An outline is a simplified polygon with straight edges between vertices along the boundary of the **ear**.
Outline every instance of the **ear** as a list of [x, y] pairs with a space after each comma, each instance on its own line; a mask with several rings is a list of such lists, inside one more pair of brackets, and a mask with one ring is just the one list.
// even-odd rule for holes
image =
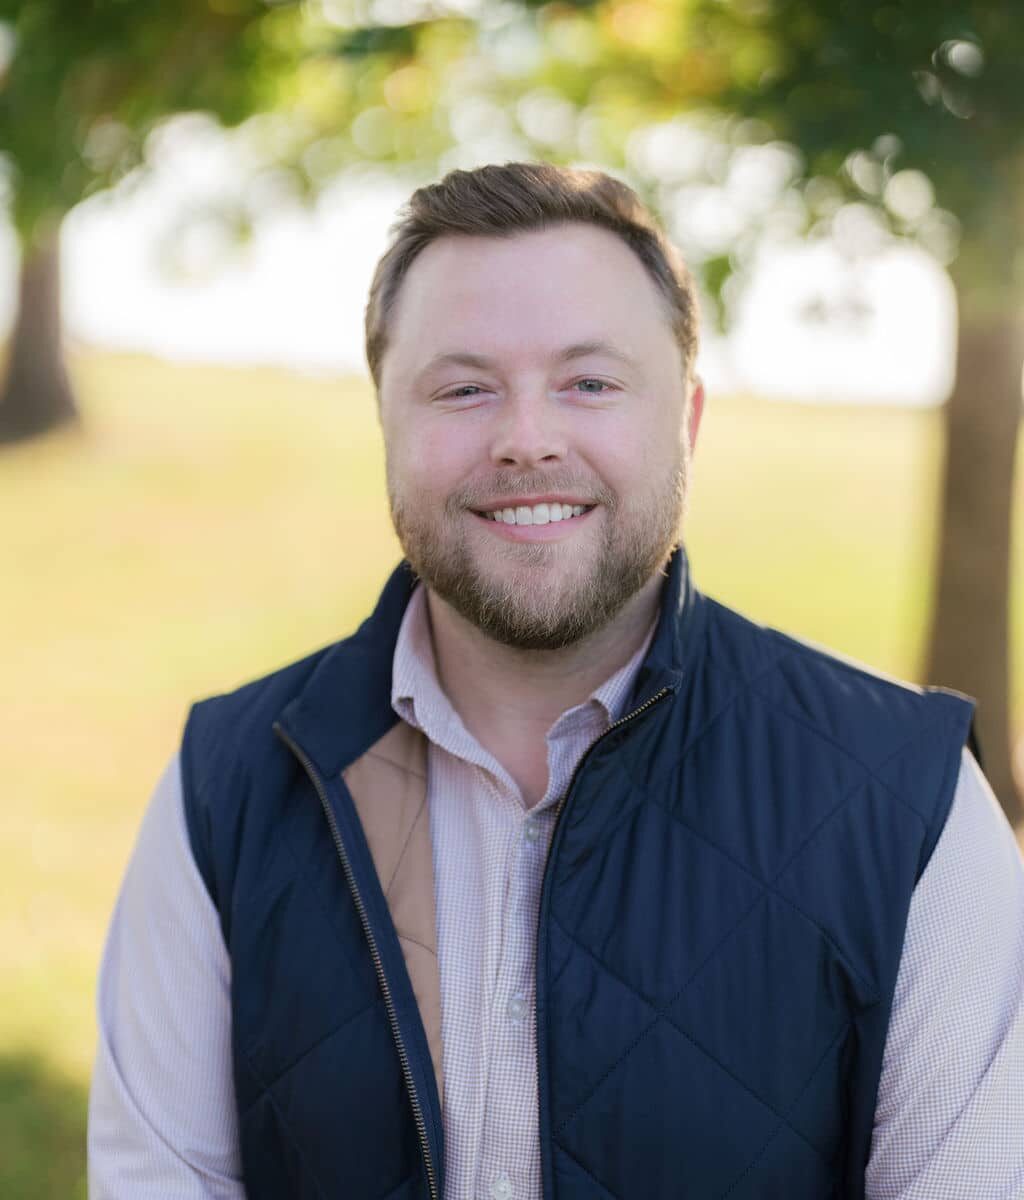
[[705, 395], [703, 383], [699, 377], [695, 377], [695, 381], [690, 400], [690, 410], [688, 434], [691, 454], [694, 451], [704, 406]]

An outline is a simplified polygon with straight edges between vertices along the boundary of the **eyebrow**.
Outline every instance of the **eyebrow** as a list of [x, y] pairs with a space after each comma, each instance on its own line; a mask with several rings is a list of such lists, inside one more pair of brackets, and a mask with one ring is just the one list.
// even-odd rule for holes
[[[606, 341], [599, 339], [592, 339], [585, 341], [574, 343], [561, 349], [552, 358], [557, 362], [565, 362], [594, 355], [600, 355], [616, 359], [634, 369], [639, 369], [639, 364], [633, 357]], [[416, 378], [422, 378], [441, 367], [449, 365], [466, 366], [482, 369], [497, 367], [497, 361], [487, 356], [464, 351], [446, 351], [435, 355], [418, 374]]]

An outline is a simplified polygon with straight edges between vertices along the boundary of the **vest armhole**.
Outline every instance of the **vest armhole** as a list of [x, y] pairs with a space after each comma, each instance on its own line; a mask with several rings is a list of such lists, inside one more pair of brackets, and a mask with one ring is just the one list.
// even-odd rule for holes
[[956, 792], [965, 745], [973, 751], [977, 743], [975, 729], [975, 707], [973, 702], [965, 697], [946, 695], [942, 697], [955, 706], [948, 721], [949, 737], [949, 747], [940, 790], [940, 796], [936, 804], [935, 815], [923, 844], [915, 880], [915, 886], [924, 873], [947, 822]]
[[972, 714], [970, 726], [967, 739], [967, 745], [982, 771], [984, 772], [984, 763], [979, 739], [977, 731], [977, 724], [975, 715]]
[[181, 774], [184, 814], [192, 856], [209, 895], [220, 916], [222, 927], [224, 922], [218, 897], [210, 841], [211, 833], [208, 809], [196, 776], [195, 745], [196, 738], [202, 736], [196, 729], [198, 704], [192, 704], [182, 737], [181, 756]]

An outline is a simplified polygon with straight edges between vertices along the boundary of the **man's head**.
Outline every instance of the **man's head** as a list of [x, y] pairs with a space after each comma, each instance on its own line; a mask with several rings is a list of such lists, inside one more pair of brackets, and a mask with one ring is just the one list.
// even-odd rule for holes
[[[601, 172], [514, 163], [453, 173], [414, 194], [393, 230], [395, 238], [377, 268], [366, 312], [367, 357], [377, 391], [386, 450], [389, 493], [395, 528], [412, 567], [439, 597], [497, 641], [526, 649], [553, 649], [575, 643], [605, 625], [661, 569], [677, 538], [685, 498], [689, 459], [704, 397], [693, 372], [696, 349], [696, 306], [691, 280], [677, 253], [629, 188]], [[499, 510], [518, 523], [494, 519]]]

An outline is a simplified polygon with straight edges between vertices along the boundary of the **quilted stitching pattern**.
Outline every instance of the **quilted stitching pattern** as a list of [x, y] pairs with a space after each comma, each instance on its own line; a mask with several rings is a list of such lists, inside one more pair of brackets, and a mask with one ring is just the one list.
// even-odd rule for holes
[[[840, 1195], [831, 1155], [860, 1114], [839, 1083], [862, 1062], [862, 1038], [877, 1037], [898, 959], [899, 910], [937, 835], [938, 798], [951, 791], [950, 750], [966, 721], [966, 705], [928, 701], [751, 624], [706, 599], [689, 597], [683, 649], [664, 640], [653, 668], [689, 663], [681, 696], [623, 734], [620, 752], [588, 769], [584, 794], [566, 815], [539, 964], [548, 982], [545, 1113], [558, 1200], [687, 1196], [687, 1200], [819, 1200]], [[263, 801], [279, 804], [293, 786], [298, 767], [266, 733], [283, 706], [324, 777], [333, 776], [390, 727], [386, 668], [409, 583], [398, 571], [372, 620], [354, 640], [205, 706], [185, 749], [190, 775], [189, 835], [230, 944], [233, 896], [247, 897], [246, 922], [273, 906], [276, 933], [308, 970], [322, 971], [322, 957], [303, 948], [311, 916], [329, 942], [338, 937], [347, 973], [373, 991], [362, 937], [338, 891], [341, 884], [314, 805], [287, 805], [289, 846], [278, 847]], [[352, 1183], [372, 1200], [404, 1200], [422, 1194], [418, 1149], [380, 1008], [354, 996], [347, 1023], [332, 1002], [333, 981], [325, 977], [315, 987], [328, 996], [303, 1041], [266, 1039], [256, 1012], [246, 1050], [235, 1059], [249, 1104], [243, 1123], [252, 1196], [334, 1194], [339, 1177], [375, 1163], [377, 1172]], [[296, 910], [268, 879], [290, 851], [313, 890]], [[352, 1149], [380, 1143], [382, 1133], [394, 1147], [364, 1161]], [[282, 975], [255, 952], [252, 979]], [[821, 860], [843, 878], [842, 889], [821, 876]], [[395, 1113], [394, 1127], [367, 1129], [385, 1113]], [[288, 997], [264, 988], [289, 1019]], [[926, 729], [929, 710], [949, 716]], [[645, 891], [656, 873], [669, 887]], [[603, 920], [589, 921], [601, 905], [613, 907]], [[288, 1135], [303, 1130], [301, 1150]], [[251, 791], [262, 805], [241, 803]]]
[[[244, 1018], [235, 1022], [236, 1077], [243, 1142], [249, 1148], [242, 1161], [262, 1163], [262, 1177], [246, 1185], [252, 1197], [335, 1196], [343, 1179], [373, 1200], [423, 1196], [422, 1159], [384, 1005], [364, 937], [332, 841], [316, 835], [323, 822], [319, 806], [305, 796], [306, 803], [294, 805], [284, 833], [268, 845], [266, 880], [236, 915], [232, 949], [235, 971], [250, 984], [235, 993], [236, 1010], [244, 1010]], [[378, 1148], [379, 1161], [351, 1149], [373, 1144]], [[402, 1114], [401, 1120], [381, 1125], [381, 1114]], [[350, 1149], [342, 1155], [335, 1153], [340, 1138]]]
[[[657, 720], [635, 736], [629, 762], [620, 753], [592, 766], [585, 805], [570, 811], [552, 899], [547, 968], [558, 1007], [551, 1012], [552, 1131], [559, 1195], [683, 1195], [686, 1180], [664, 1177], [667, 1146], [677, 1134], [690, 1146], [705, 1144], [700, 1197], [734, 1200], [792, 1186], [796, 1195], [826, 1195], [834, 1182], [832, 1157], [841, 1140], [845, 1101], [837, 1085], [854, 1014], [876, 1003], [894, 968], [887, 928], [891, 914], [839, 895], [819, 863], [842, 862], [852, 884], [899, 877], [901, 847], [923, 838], [928, 823], [907, 798], [906, 780], [938, 790], [949, 741], [949, 715], [923, 723], [920, 694], [887, 689], [881, 722], [869, 710], [865, 728], [837, 736], [830, 726], [848, 703], [879, 706], [879, 685], [850, 667], [823, 681], [818, 659], [785, 644], [745, 682], [741, 663], [708, 659], [696, 687], [708, 718], [699, 730], [678, 739], [683, 751], [666, 765]], [[742, 755], [730, 759], [723, 748], [751, 738], [762, 751], [751, 756], [773, 778], [750, 779]], [[696, 1093], [705, 1097], [702, 1109], [685, 1103], [686, 1130], [673, 1126], [672, 1098]], [[702, 760], [716, 763], [714, 805], [704, 784]], [[757, 1006], [748, 1003], [751, 963], [759, 964]], [[608, 919], [608, 880], [617, 880], [616, 920]], [[782, 1037], [780, 1053], [758, 1053], [772, 1037]], [[628, 1111], [631, 1145], [622, 1145], [622, 1112]], [[744, 810], [761, 801], [760, 821], [743, 820]], [[786, 963], [786, 978], [772, 981], [771, 963]], [[588, 1030], [608, 1032], [601, 1047], [588, 1042]], [[736, 1145], [748, 1147], [746, 1161], [735, 1161]]]
[[[786, 1122], [786, 1116], [775, 1108], [771, 1101], [759, 1094], [755, 1088], [747, 1084], [738, 1074], [706, 1047], [672, 1015], [672, 1004], [662, 1008], [644, 1001], [649, 1019], [625, 1051], [619, 1054], [586, 1096], [560, 1125], [557, 1130], [559, 1134], [572, 1123], [587, 1104], [591, 1102], [606, 1082], [623, 1063], [628, 1055], [634, 1052], [641, 1041], [652, 1033], [659, 1022], [663, 1022], [688, 1041], [696, 1049], [704, 1054], [753, 1098], [770, 1110], [781, 1121]], [[848, 1028], [848, 1023], [842, 1026], [835, 1035], [830, 1037], [815, 1069], [828, 1054]], [[791, 1132], [822, 1158], [825, 1154], [796, 1128], [790, 1125]], [[564, 935], [590, 957], [596, 965], [607, 971], [607, 967], [594, 958], [587, 949], [561, 930]], [[804, 1082], [801, 1092], [810, 1083], [809, 1079]], [[620, 978], [619, 983], [629, 987]]]

